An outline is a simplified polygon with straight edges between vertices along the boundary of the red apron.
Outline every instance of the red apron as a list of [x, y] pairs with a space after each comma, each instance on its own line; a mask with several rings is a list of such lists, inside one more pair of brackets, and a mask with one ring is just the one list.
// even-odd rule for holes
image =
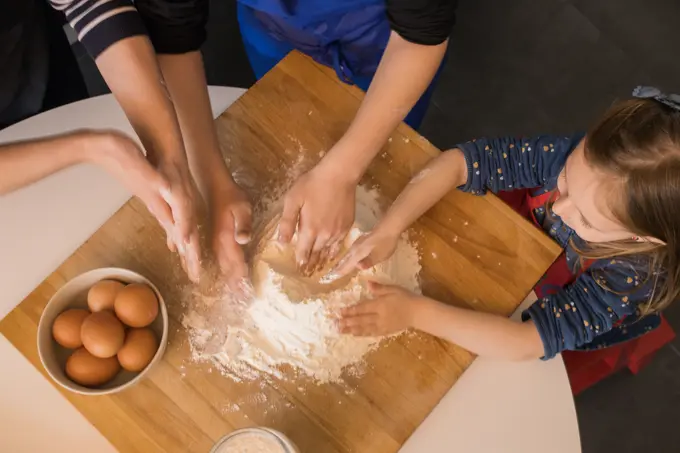
[[[566, 286], [574, 282], [580, 275], [584, 271], [590, 266], [593, 260], [585, 260], [582, 266], [578, 266], [574, 273], [567, 264], [565, 251], [564, 250], [548, 269], [544, 275], [539, 281], [534, 288], [535, 293], [539, 299], [556, 293]], [[545, 207], [551, 198], [555, 196], [556, 191], [552, 191], [535, 196], [532, 196], [529, 189], [506, 192], [499, 192], [498, 195], [502, 200], [520, 214], [533, 222], [535, 226], [542, 229], [542, 225], [537, 220], [534, 213], [535, 208]]]
[[[577, 394], [609, 375], [625, 366], [635, 374], [650, 361], [656, 351], [665, 344], [673, 340], [675, 335], [669, 324], [661, 316], [660, 327], [627, 342], [592, 351], [563, 351], [562, 355], [569, 377], [573, 394]], [[576, 280], [591, 264], [594, 260], [586, 260], [573, 272], [568, 266], [564, 249], [560, 255], [535, 286], [534, 291], [539, 299], [555, 293]], [[542, 229], [534, 214], [536, 208], [545, 207], [551, 197], [555, 195], [555, 190], [533, 197], [528, 189], [510, 192], [499, 192], [498, 196], [516, 211]], [[620, 319], [614, 326], [620, 325], [624, 319]]]

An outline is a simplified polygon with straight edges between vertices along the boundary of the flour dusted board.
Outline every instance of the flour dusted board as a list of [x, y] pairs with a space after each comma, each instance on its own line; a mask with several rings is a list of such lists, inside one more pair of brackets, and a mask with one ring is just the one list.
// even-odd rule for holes
[[[156, 283], [165, 296], [171, 319], [170, 343], [164, 359], [143, 383], [117, 395], [93, 398], [63, 393], [121, 452], [206, 452], [219, 437], [233, 429], [264, 424], [286, 433], [304, 453], [347, 452], [394, 453], [474, 359], [467, 351], [423, 335], [401, 337], [371, 355], [363, 377], [346, 376], [344, 384], [317, 386], [303, 379], [293, 382], [266, 379], [250, 382], [235, 382], [204, 365], [189, 364], [186, 334], [179, 324], [188, 285], [176, 259], [167, 253], [162, 232], [139, 202], [131, 200], [0, 323], [0, 331], [44, 374], [37, 355], [35, 336], [40, 313], [50, 296], [67, 280], [89, 269], [106, 266], [126, 267], [141, 273]], [[361, 92], [338, 81], [331, 72], [298, 54], [291, 54], [217, 120], [220, 144], [255, 201], [317, 161], [343, 133], [360, 103]], [[423, 253], [423, 292], [447, 302], [506, 315], [511, 313], [559, 252], [549, 240], [493, 197], [478, 198], [453, 192], [427, 214], [413, 229]], [[364, 182], [378, 186], [387, 200], [393, 199], [416, 171], [438, 151], [406, 126], [400, 126], [371, 168]]]

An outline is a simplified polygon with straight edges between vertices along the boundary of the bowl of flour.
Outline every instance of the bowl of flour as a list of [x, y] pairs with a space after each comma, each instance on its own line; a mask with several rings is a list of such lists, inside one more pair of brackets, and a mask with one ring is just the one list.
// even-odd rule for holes
[[260, 427], [237, 430], [221, 438], [213, 447], [209, 453], [299, 453], [297, 447], [283, 434], [273, 429]]

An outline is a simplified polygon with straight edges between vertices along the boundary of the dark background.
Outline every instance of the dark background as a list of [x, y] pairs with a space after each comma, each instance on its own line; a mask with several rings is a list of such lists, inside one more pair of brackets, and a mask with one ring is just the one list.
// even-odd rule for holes
[[[483, 135], [528, 135], [540, 133], [566, 133], [585, 129], [613, 100], [629, 97], [632, 88], [639, 84], [651, 84], [669, 91], [680, 92], [680, 0], [461, 0], [449, 51], [449, 59], [420, 132], [440, 148], [452, 147], [459, 141]], [[680, 452], [680, 338], [659, 352], [652, 363], [636, 377], [624, 371], [600, 383], [576, 398], [576, 403], [584, 453], [649, 451], [655, 453]], [[234, 0], [212, 0], [208, 39], [203, 49], [209, 84], [249, 88], [254, 79], [243, 50], [236, 20]], [[85, 73], [90, 95], [108, 91], [92, 61], [76, 43], [74, 50]], [[676, 331], [680, 331], [680, 305], [669, 309], [666, 315]], [[531, 426], [527, 426], [526, 440], [532, 442]], [[551, 445], [546, 445], [546, 453], [553, 451]]]

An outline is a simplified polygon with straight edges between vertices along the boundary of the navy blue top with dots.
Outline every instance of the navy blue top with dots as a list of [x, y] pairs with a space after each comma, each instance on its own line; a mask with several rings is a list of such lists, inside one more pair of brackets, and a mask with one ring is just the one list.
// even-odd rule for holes
[[[653, 287], [654, 278], [647, 278], [648, 267], [644, 259], [632, 257], [596, 260], [571, 284], [536, 302], [523, 313], [523, 319], [533, 319], [544, 345], [545, 358], [550, 358], [563, 350], [583, 350], [600, 348], [634, 338], [658, 326], [660, 317], [653, 315], [640, 319], [636, 312], [638, 305], [648, 301]], [[468, 181], [458, 189], [480, 196], [490, 190], [494, 192], [528, 189], [533, 196], [554, 190], [557, 186], [557, 180], [570, 154], [584, 137], [584, 133], [570, 136], [541, 136], [533, 138], [513, 138], [479, 139], [458, 145], [465, 155], [468, 171]], [[546, 216], [545, 207], [534, 209], [534, 216], [545, 232], [564, 249], [568, 266], [575, 275], [581, 260], [571, 243], [584, 244], [578, 235], [553, 212]], [[624, 322], [614, 325], [625, 317]]]

